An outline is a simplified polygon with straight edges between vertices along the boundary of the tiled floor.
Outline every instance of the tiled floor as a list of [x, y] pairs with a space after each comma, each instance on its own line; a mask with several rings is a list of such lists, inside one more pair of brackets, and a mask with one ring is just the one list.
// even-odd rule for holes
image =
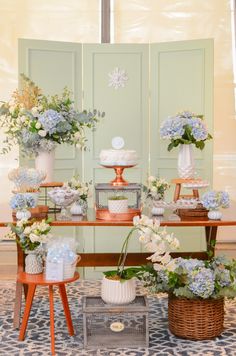
[[[101, 349], [93, 348], [85, 350], [83, 347], [82, 320], [81, 297], [85, 295], [99, 295], [100, 289], [100, 281], [79, 281], [68, 287], [68, 293], [74, 326], [76, 333], [75, 337], [69, 337], [67, 331], [61, 303], [59, 298], [55, 298], [56, 345], [57, 355], [62, 356], [75, 356], [79, 355], [90, 356], [96, 355], [117, 356], [133, 356], [150, 355], [166, 356], [170, 355], [179, 356], [190, 356], [194, 355], [209, 356], [236, 356], [236, 302], [231, 301], [226, 303], [225, 330], [222, 335], [214, 340], [210, 340], [194, 342], [177, 338], [170, 334], [167, 323], [167, 298], [163, 295], [157, 298], [149, 297], [150, 309], [149, 323], [150, 341], [149, 349], [141, 348], [134, 349], [122, 348], [122, 341], [119, 349]], [[25, 341], [21, 342], [18, 341], [18, 331], [12, 329], [12, 324], [14, 297], [14, 282], [0, 281], [0, 356], [46, 356], [50, 354], [49, 314], [48, 305], [48, 297], [44, 288], [39, 288], [36, 294], [26, 335]]]

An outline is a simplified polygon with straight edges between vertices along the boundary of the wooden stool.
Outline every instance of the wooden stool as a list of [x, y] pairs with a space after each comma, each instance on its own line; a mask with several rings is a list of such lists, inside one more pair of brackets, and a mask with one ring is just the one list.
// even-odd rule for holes
[[75, 272], [74, 277], [72, 278], [61, 281], [46, 281], [43, 274], [39, 274], [33, 275], [22, 272], [17, 275], [17, 282], [28, 285], [28, 291], [26, 300], [25, 309], [20, 329], [19, 338], [20, 342], [24, 340], [29, 317], [34, 296], [37, 285], [49, 286], [49, 293], [50, 315], [50, 323], [51, 345], [51, 351], [54, 356], [55, 352], [55, 346], [54, 323], [54, 314], [53, 291], [53, 285], [58, 285], [63, 306], [67, 324], [68, 329], [70, 336], [74, 336], [74, 331], [66, 292], [65, 284], [73, 282], [79, 278], [79, 273]]
[[180, 179], [172, 179], [171, 183], [175, 184], [174, 201], [175, 203], [178, 199], [183, 198], [193, 198], [198, 199], [199, 197], [199, 193], [197, 189], [194, 189], [192, 190], [193, 194], [191, 195], [180, 195], [181, 189], [181, 185], [184, 183], [192, 183], [197, 181], [193, 179], [184, 179], [178, 178]]

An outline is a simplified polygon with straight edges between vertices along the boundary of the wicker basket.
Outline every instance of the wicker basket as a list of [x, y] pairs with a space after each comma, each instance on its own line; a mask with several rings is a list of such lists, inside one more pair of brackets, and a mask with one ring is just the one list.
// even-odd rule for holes
[[168, 314], [169, 330], [175, 335], [182, 338], [196, 340], [201, 340], [214, 338], [222, 333], [224, 320], [224, 298], [217, 299], [195, 300], [191, 300], [184, 298], [179, 298], [169, 293], [168, 302]]

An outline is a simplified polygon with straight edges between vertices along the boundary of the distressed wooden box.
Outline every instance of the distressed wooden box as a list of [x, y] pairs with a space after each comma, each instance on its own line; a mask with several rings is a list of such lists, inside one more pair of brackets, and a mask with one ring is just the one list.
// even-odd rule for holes
[[[83, 320], [84, 342], [84, 348], [93, 347], [117, 348], [120, 347], [148, 347], [149, 343], [148, 316], [149, 308], [146, 296], [137, 296], [135, 300], [132, 303], [124, 305], [113, 305], [104, 303], [100, 296], [85, 296], [83, 299]], [[118, 332], [117, 329], [124, 329]]]

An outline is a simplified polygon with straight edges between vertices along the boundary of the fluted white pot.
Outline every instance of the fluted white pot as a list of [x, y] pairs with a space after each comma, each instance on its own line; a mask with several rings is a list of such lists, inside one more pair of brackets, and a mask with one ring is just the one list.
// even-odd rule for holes
[[153, 206], [151, 211], [152, 215], [160, 216], [164, 214], [165, 209], [161, 207], [157, 207]]
[[194, 178], [194, 166], [193, 149], [193, 145], [189, 144], [181, 144], [179, 148], [178, 161], [178, 174], [180, 178], [187, 179]]
[[37, 274], [42, 273], [43, 269], [43, 265], [41, 255], [40, 257], [36, 251], [26, 251], [25, 266], [25, 272], [29, 274]]
[[110, 213], [126, 213], [128, 210], [128, 199], [118, 200], [116, 200], [108, 199], [108, 209]]
[[104, 276], [101, 287], [101, 298], [102, 298], [104, 302], [111, 304], [127, 304], [131, 302], [135, 299], [136, 295], [136, 281], [134, 278], [121, 282], [118, 280], [114, 280], [108, 279]]
[[53, 174], [54, 164], [55, 154], [55, 150], [54, 150], [50, 152], [43, 151], [38, 154], [35, 159], [35, 168], [40, 171], [42, 171], [46, 173], [46, 177], [44, 181], [45, 183], [52, 182], [53, 182]]
[[208, 212], [208, 218], [212, 220], [220, 220], [222, 217], [222, 212], [217, 210], [212, 210]]
[[27, 220], [31, 217], [31, 213], [30, 211], [26, 209], [21, 209], [23, 210], [18, 210], [16, 213], [16, 219], [19, 220]]

